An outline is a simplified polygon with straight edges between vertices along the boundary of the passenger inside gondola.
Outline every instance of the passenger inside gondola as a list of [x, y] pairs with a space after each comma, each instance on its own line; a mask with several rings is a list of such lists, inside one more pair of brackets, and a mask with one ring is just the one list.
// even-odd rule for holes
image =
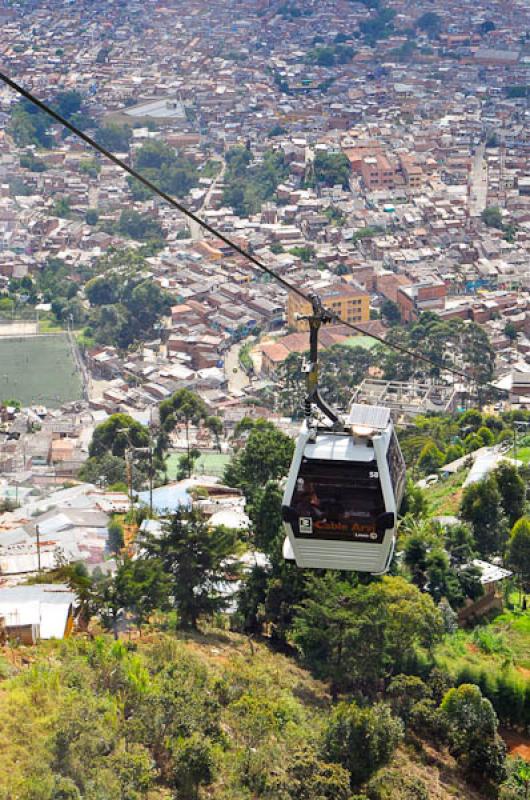
[[378, 473], [372, 464], [356, 465], [353, 470], [351, 464], [340, 464], [328, 462], [313, 463], [309, 459], [303, 463], [301, 470], [305, 474], [299, 475], [292, 501], [292, 508], [299, 517], [310, 517], [315, 521], [344, 524], [349, 525], [356, 523], [365, 524], [374, 524], [379, 516], [385, 509]]
[[297, 482], [297, 488], [293, 502], [293, 506], [300, 517], [310, 517], [314, 519], [323, 519], [325, 515], [321, 505], [321, 500], [316, 491], [313, 483], [306, 481], [300, 477]]

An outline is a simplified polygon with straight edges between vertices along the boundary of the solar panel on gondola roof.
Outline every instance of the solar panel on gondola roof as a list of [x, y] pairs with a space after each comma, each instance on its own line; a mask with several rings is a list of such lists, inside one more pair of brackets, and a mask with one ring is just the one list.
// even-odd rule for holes
[[345, 423], [350, 426], [360, 426], [383, 432], [388, 426], [390, 421], [390, 409], [382, 406], [374, 406], [359, 404], [352, 404], [349, 411], [348, 416]]

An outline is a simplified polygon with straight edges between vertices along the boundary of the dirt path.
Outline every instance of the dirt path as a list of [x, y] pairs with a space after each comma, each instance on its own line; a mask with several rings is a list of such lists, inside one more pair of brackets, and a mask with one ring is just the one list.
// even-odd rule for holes
[[503, 730], [501, 732], [502, 737], [506, 743], [510, 755], [517, 755], [530, 763], [530, 737], [519, 734], [513, 731]]

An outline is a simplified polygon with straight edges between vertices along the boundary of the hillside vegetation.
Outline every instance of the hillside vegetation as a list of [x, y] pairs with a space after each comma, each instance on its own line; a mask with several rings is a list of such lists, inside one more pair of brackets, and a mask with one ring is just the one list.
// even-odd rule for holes
[[[201, 486], [193, 508], [162, 516], [159, 532], [140, 532], [133, 552], [123, 548], [122, 521], [138, 524], [150, 512], [143, 506], [108, 525], [117, 567], [113, 574], [88, 573], [82, 564], [60, 566], [40, 578], [68, 582], [78, 595], [78, 630], [98, 633], [24, 652], [17, 672], [0, 685], [0, 754], [6, 766], [0, 778], [0, 800], [374, 800], [424, 800], [453, 797], [528, 800], [530, 769], [522, 761], [508, 757], [499, 723], [524, 742], [530, 728], [530, 694], [528, 680], [528, 614], [523, 597], [530, 589], [530, 526], [526, 470], [503, 460], [485, 479], [462, 489], [460, 474], [424, 491], [410, 480], [401, 511], [397, 555], [388, 574], [380, 577], [339, 571], [299, 569], [282, 556], [281, 481], [291, 463], [294, 441], [266, 420], [244, 418], [234, 433], [234, 454], [224, 470], [223, 483], [242, 490], [252, 530], [214, 527], [200, 508], [208, 490]], [[438, 469], [459, 450], [514, 436], [516, 419], [507, 415], [500, 419], [469, 411], [455, 417], [427, 416], [402, 436], [407, 461], [422, 475]], [[98, 474], [122, 461], [128, 438], [135, 447], [145, 446], [149, 432], [138, 422], [117, 413], [95, 429], [90, 447], [90, 466]], [[200, 398], [183, 388], [162, 403], [154, 463], [161, 470], [168, 437], [179, 423], [188, 435], [190, 422], [200, 420], [214, 435], [219, 426]], [[482, 559], [506, 565], [514, 574], [505, 586], [506, 612], [488, 625], [484, 619], [474, 631], [458, 631], [458, 612], [478, 600], [474, 613], [493, 604], [483, 596]], [[245, 569], [239, 559], [249, 550], [259, 549], [265, 555]], [[188, 475], [199, 452], [192, 448], [180, 467]], [[442, 524], [432, 513], [445, 508], [459, 518]]]
[[[36, 650], [20, 649], [1, 665], [4, 678], [0, 683], [0, 800], [141, 800], [203, 797], [242, 800], [256, 797], [310, 800], [351, 798], [347, 770], [322, 758], [323, 740], [332, 712], [327, 688], [286, 657], [236, 634], [212, 630], [208, 635], [195, 635], [182, 639], [168, 633], [150, 633], [132, 642], [113, 642], [109, 637], [77, 638], [60, 643], [41, 644]], [[391, 758], [367, 783], [367, 798], [448, 800], [455, 797], [482, 798], [483, 794], [465, 785], [450, 755], [417, 743], [402, 743]]]

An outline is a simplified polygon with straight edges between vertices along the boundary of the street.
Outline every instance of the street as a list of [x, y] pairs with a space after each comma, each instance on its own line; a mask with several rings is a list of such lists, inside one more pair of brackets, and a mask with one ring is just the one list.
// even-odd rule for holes
[[242, 390], [250, 384], [250, 380], [242, 368], [239, 362], [239, 352], [245, 341], [233, 345], [225, 354], [224, 367], [228, 383], [228, 390], [230, 394], [237, 392]]
[[487, 165], [484, 159], [485, 148], [485, 144], [480, 144], [477, 148], [474, 156], [472, 168], [470, 175], [471, 193], [469, 202], [470, 216], [479, 216], [486, 207], [487, 203], [487, 194], [488, 178]]

